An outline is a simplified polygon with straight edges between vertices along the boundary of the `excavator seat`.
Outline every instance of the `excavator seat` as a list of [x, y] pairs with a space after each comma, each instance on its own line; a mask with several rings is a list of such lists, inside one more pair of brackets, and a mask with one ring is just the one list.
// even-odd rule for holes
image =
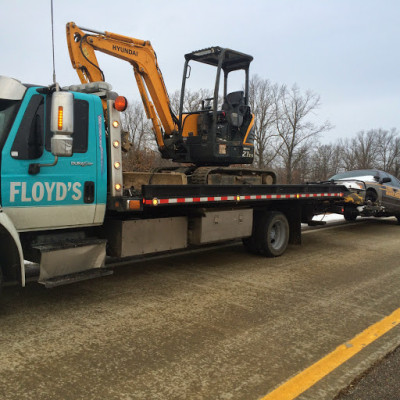
[[223, 104], [222, 110], [226, 112], [227, 119], [230, 125], [237, 127], [241, 127], [243, 123], [244, 115], [247, 108], [245, 104], [244, 93], [243, 91], [235, 91], [237, 92], [232, 92], [227, 95]]

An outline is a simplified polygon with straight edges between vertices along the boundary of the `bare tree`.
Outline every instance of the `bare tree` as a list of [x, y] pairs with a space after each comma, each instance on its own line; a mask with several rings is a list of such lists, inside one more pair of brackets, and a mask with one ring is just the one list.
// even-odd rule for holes
[[269, 80], [261, 79], [258, 75], [254, 75], [250, 80], [249, 89], [249, 102], [251, 110], [255, 114], [254, 131], [255, 160], [258, 167], [262, 168], [271, 164], [277, 155], [277, 150], [278, 144], [276, 143], [278, 136], [275, 126], [276, 120], [276, 114], [275, 110], [276, 104], [274, 100], [278, 89], [277, 85], [272, 85]]
[[[185, 92], [185, 96], [183, 106], [183, 112], [191, 112], [200, 110], [201, 108], [202, 101], [208, 98], [213, 98], [213, 91], [206, 89], [201, 89], [197, 91], [187, 90]], [[169, 95], [172, 110], [177, 116], [179, 112], [180, 102], [180, 97], [181, 93], [179, 89]]]
[[399, 163], [400, 153], [400, 139], [397, 131], [394, 127], [389, 131], [381, 129], [374, 130], [376, 142], [376, 152], [377, 164], [379, 168], [385, 171], [389, 172], [393, 174], [397, 174], [396, 167]]
[[[312, 172], [312, 166], [311, 162], [312, 154], [312, 149], [309, 148], [308, 145], [303, 145], [298, 151], [298, 162], [296, 163], [296, 167], [292, 173], [292, 183], [302, 183], [311, 180]], [[287, 179], [287, 175], [285, 178]]]
[[152, 125], [150, 120], [148, 120], [144, 110], [143, 103], [135, 101], [130, 103], [126, 111], [122, 115], [121, 121], [122, 125], [122, 129], [128, 133], [129, 140], [133, 149], [138, 151], [143, 149], [147, 147], [153, 147], [153, 143], [151, 143], [152, 137]]
[[343, 169], [347, 170], [358, 169], [368, 169], [377, 167], [377, 142], [376, 133], [373, 129], [367, 132], [363, 131], [357, 133], [356, 137], [350, 139], [348, 138], [339, 141], [339, 145], [341, 146], [342, 152], [341, 156], [342, 160]]
[[339, 139], [338, 144], [341, 150], [340, 159], [341, 164], [341, 168], [346, 171], [352, 170], [357, 168], [357, 164], [356, 153], [355, 149], [353, 148], [351, 140], [346, 138], [347, 139]]
[[[400, 172], [400, 139], [399, 134], [394, 127], [390, 131], [382, 129], [371, 129], [367, 131], [358, 132], [355, 137], [338, 140], [335, 146], [339, 152], [339, 167], [337, 171], [342, 170], [367, 169], [377, 168], [393, 174], [393, 175], [398, 176]], [[332, 157], [336, 160], [336, 150], [332, 151]], [[321, 155], [324, 152], [318, 151]]]
[[286, 85], [282, 85], [275, 98], [276, 128], [281, 141], [281, 146], [276, 149], [281, 158], [285, 172], [285, 179], [286, 183], [293, 183], [293, 171], [300, 166], [301, 161], [312, 147], [313, 144], [320, 134], [332, 128], [331, 124], [327, 121], [320, 125], [315, 124], [311, 119], [315, 111], [320, 105], [320, 96], [309, 90], [302, 94], [296, 84], [289, 90]]
[[367, 169], [372, 168], [376, 166], [377, 152], [377, 142], [375, 134], [373, 130], [371, 130], [366, 132], [364, 131], [359, 132], [356, 137], [352, 139], [351, 143], [351, 147], [354, 152], [356, 163], [356, 169]]
[[323, 181], [328, 179], [339, 172], [341, 165], [341, 161], [342, 147], [338, 144], [318, 144], [315, 148], [310, 158], [311, 171], [310, 176], [310, 180], [315, 181]]
[[122, 115], [121, 120], [122, 130], [126, 133], [126, 137], [123, 140], [123, 148], [125, 152], [123, 156], [124, 160], [124, 168], [131, 170], [147, 170], [153, 167], [155, 156], [155, 139], [153, 138], [152, 125], [150, 120], [148, 120], [141, 102], [135, 101], [129, 105], [127, 109]]

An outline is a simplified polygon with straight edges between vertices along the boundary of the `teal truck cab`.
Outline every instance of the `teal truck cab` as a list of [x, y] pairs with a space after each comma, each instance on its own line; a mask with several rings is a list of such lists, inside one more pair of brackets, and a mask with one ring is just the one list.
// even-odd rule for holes
[[[87, 241], [82, 241], [84, 236], [75, 230], [103, 224], [106, 209], [108, 172], [105, 127], [101, 97], [113, 95], [106, 84], [92, 84], [90, 90], [86, 87], [86, 92], [94, 92], [98, 95], [86, 93], [61, 91], [56, 92], [48, 88], [22, 84], [13, 78], [0, 77], [0, 134], [1, 156], [1, 209], [0, 218], [2, 239], [1, 243], [2, 265], [3, 275], [7, 278], [18, 278], [24, 283], [24, 253], [32, 253], [32, 260], [38, 260], [33, 253], [45, 253], [44, 244], [50, 252], [51, 242], [57, 242], [57, 236], [66, 229], [75, 228], [74, 232], [64, 237], [63, 241], [72, 241], [76, 247], [88, 248]], [[63, 118], [64, 128], [52, 128], [51, 113], [52, 100], [59, 94], [69, 96], [70, 103], [63, 107], [63, 115], [54, 115], [56, 125], [59, 118]], [[49, 278], [60, 272], [50, 271], [46, 274], [41, 270], [41, 279]], [[105, 245], [93, 242], [89, 247], [95, 252]], [[119, 120], [119, 113], [115, 112], [114, 120]], [[68, 111], [73, 111], [67, 122]], [[118, 172], [114, 177], [115, 182], [118, 177]]]
[[[12, 78], [0, 77], [0, 147], [1, 161], [0, 259], [0, 286], [3, 280], [18, 281], [24, 287], [26, 278], [26, 260], [38, 266], [38, 281], [49, 287], [111, 273], [106, 262], [107, 257], [122, 258], [173, 250], [225, 240], [241, 239], [249, 251], [269, 256], [279, 256], [284, 252], [288, 243], [300, 243], [300, 224], [311, 220], [312, 216], [342, 197], [344, 188], [331, 184], [318, 185], [236, 184], [225, 185], [187, 184], [185, 173], [169, 172], [142, 174], [123, 170], [121, 147], [121, 129], [120, 114], [123, 109], [116, 106], [117, 95], [105, 81], [66, 87], [61, 90], [55, 85], [48, 87], [24, 84]], [[104, 101], [107, 105], [104, 116]]]

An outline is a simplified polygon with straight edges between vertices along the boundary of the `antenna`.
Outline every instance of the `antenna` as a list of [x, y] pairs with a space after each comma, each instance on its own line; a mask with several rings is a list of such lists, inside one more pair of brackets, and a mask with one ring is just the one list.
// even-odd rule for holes
[[53, 67], [53, 82], [56, 86], [56, 77], [55, 66], [55, 62], [54, 37], [54, 27], [53, 8], [53, 0], [50, 0], [51, 4], [51, 19], [52, 37], [52, 49]]

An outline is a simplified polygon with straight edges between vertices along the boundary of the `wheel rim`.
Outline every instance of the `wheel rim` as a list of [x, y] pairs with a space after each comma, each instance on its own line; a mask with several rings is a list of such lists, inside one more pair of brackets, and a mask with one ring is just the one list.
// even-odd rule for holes
[[275, 250], [277, 250], [281, 248], [284, 243], [285, 239], [284, 230], [284, 225], [282, 221], [276, 221], [271, 227], [269, 234], [269, 242], [271, 247]]

